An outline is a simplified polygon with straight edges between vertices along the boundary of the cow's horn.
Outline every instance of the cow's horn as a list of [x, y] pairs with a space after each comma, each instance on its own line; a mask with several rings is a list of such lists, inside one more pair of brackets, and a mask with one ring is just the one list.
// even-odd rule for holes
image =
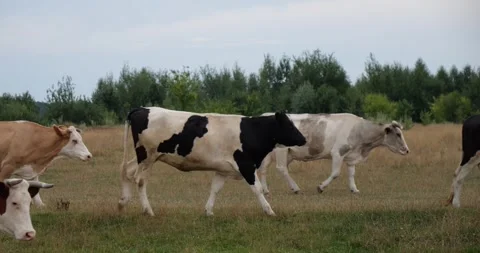
[[30, 186], [30, 187], [47, 188], [51, 188], [55, 185], [46, 183], [35, 181], [28, 181], [28, 182]]
[[12, 187], [22, 182], [24, 180], [22, 179], [8, 179], [4, 181], [6, 182], [5, 183], [10, 187]]

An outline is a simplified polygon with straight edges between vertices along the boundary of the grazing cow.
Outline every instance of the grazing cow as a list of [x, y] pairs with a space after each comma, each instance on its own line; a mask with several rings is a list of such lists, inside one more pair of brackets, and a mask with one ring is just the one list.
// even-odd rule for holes
[[463, 153], [461, 162], [455, 172], [453, 181], [451, 187], [451, 193], [448, 199], [447, 204], [448, 205], [452, 204], [456, 208], [460, 207], [460, 197], [463, 181], [473, 168], [480, 167], [480, 115], [475, 115], [466, 119], [463, 124], [462, 129], [462, 149]]
[[[292, 190], [297, 193], [301, 190], [288, 173], [288, 166], [292, 160], [305, 161], [311, 161], [321, 159], [332, 159], [332, 168], [331, 175], [316, 188], [320, 194], [332, 181], [339, 176], [342, 162], [346, 163], [348, 167], [349, 179], [349, 187], [351, 192], [355, 193], [359, 192], [354, 181], [355, 165], [360, 162], [366, 160], [370, 152], [376, 147], [385, 146], [393, 152], [405, 155], [409, 153], [409, 149], [405, 141], [401, 130], [402, 126], [395, 121], [388, 124], [377, 124], [352, 114], [344, 113], [339, 113], [335, 114], [289, 114], [289, 116], [297, 127], [307, 140], [307, 144], [300, 147], [289, 147], [277, 148], [266, 157], [259, 169], [264, 194], [268, 194], [269, 192], [266, 181], [266, 170], [272, 160], [276, 160], [276, 167], [283, 175]], [[261, 115], [271, 115], [271, 113], [265, 113]]]
[[[238, 115], [226, 115], [210, 113], [203, 114], [172, 110], [156, 107], [141, 107], [133, 110], [129, 113], [125, 124], [124, 143], [124, 157], [122, 165], [122, 195], [118, 206], [121, 211], [131, 198], [131, 188], [133, 179], [136, 184], [144, 213], [153, 216], [152, 210], [146, 192], [147, 180], [146, 176], [149, 168], [157, 161], [161, 161], [185, 172], [194, 171], [216, 171], [212, 181], [210, 195], [206, 204], [205, 209], [207, 216], [213, 215], [213, 207], [217, 193], [223, 186], [227, 178], [245, 179], [258, 199], [265, 212], [269, 215], [275, 215], [269, 204], [262, 193], [262, 187], [257, 177], [256, 170], [260, 165], [265, 156], [277, 145], [292, 146], [305, 144], [305, 139], [285, 113], [277, 113], [271, 116], [249, 117]], [[127, 155], [127, 139], [128, 131], [130, 124], [136, 154], [135, 158], [126, 163]]]
[[[0, 123], [0, 181], [9, 178], [13, 175], [24, 179], [38, 181], [38, 177], [43, 173], [52, 161], [63, 157], [79, 159], [84, 161], [89, 160], [92, 156], [82, 140], [81, 131], [73, 126], [59, 126], [47, 127], [28, 121], [5, 121]], [[40, 206], [44, 205], [38, 193], [34, 199], [35, 205]]]
[[50, 188], [54, 185], [35, 181], [31, 181], [29, 182], [23, 179], [8, 179], [3, 182], [0, 182], [0, 230], [1, 230], [13, 236], [18, 240], [30, 240], [34, 239], [36, 233], [32, 225], [30, 215], [30, 205], [33, 197], [39, 192], [40, 188]]

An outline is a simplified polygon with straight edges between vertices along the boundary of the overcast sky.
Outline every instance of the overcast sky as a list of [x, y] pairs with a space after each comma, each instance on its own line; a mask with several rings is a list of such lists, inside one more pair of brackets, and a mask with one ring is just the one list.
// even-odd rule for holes
[[193, 1], [179, 0], [172, 1], [152, 0], [94, 0], [73, 1], [57, 0], [28, 1], [24, 0], [0, 0], [0, 92], [20, 93], [28, 90], [39, 102], [46, 98], [46, 89], [66, 75], [70, 75], [76, 85], [77, 95], [84, 94], [90, 96], [98, 79], [111, 72], [116, 79], [125, 62], [136, 69], [145, 66], [154, 70], [163, 69], [179, 69], [184, 65], [196, 69], [207, 64], [217, 67], [230, 67], [236, 62], [247, 72], [256, 72], [261, 65], [265, 53], [269, 53], [277, 59], [284, 55], [299, 55], [305, 50], [313, 51], [317, 48], [326, 53], [333, 53], [346, 70], [350, 80], [356, 80], [364, 70], [364, 64], [371, 51], [381, 63], [392, 63], [396, 61], [411, 67], [418, 57], [422, 57], [432, 72], [442, 65], [449, 67], [453, 64], [462, 67], [467, 63], [480, 68], [480, 0], [342, 0], [293, 1], [283, 0], [246, 0], [238, 1], [216, 0]]

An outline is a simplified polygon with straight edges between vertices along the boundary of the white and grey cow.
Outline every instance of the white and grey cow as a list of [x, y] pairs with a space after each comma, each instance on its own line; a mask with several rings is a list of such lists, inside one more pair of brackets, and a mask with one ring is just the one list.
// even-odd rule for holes
[[[292, 190], [297, 193], [301, 190], [288, 173], [288, 166], [293, 160], [304, 161], [311, 161], [321, 159], [332, 159], [332, 168], [331, 175], [317, 187], [318, 192], [323, 192], [328, 185], [336, 178], [340, 175], [340, 170], [343, 162], [347, 164], [349, 180], [349, 187], [352, 193], [359, 193], [354, 179], [355, 169], [355, 165], [362, 161], [365, 161], [372, 150], [377, 147], [384, 146], [393, 152], [405, 155], [409, 153], [409, 149], [405, 141], [402, 131], [402, 126], [395, 121], [388, 124], [378, 124], [349, 113], [338, 113], [334, 114], [287, 114], [307, 140], [307, 144], [300, 147], [295, 147], [275, 148], [265, 159], [259, 169], [264, 194], [268, 194], [269, 192], [266, 180], [266, 172], [270, 163], [275, 160], [278, 171], [281, 172]], [[272, 113], [264, 113], [265, 117]]]
[[[213, 215], [213, 208], [216, 196], [219, 191], [223, 186], [227, 178], [245, 179], [258, 199], [264, 211], [269, 215], [276, 215], [262, 193], [262, 187], [257, 175], [256, 170], [266, 155], [279, 145], [289, 146], [304, 145], [306, 140], [285, 113], [276, 113], [270, 116], [248, 117], [240, 115], [229, 115], [209, 113], [203, 114], [171, 110], [158, 107], [143, 107], [132, 110], [128, 115], [125, 126], [124, 141], [124, 158], [121, 166], [122, 186], [122, 195], [119, 201], [119, 210], [122, 210], [131, 198], [133, 183], [136, 183], [140, 201], [145, 214], [154, 215], [146, 193], [148, 171], [156, 161], [161, 161], [174, 167], [181, 171], [216, 171], [212, 181], [210, 195], [206, 204], [205, 209], [207, 215]], [[127, 163], [127, 136], [130, 125], [133, 139], [136, 157]]]
[[30, 205], [33, 197], [38, 194], [40, 188], [50, 188], [54, 185], [36, 181], [27, 181], [23, 179], [8, 179], [3, 182], [0, 182], [0, 229], [19, 240], [31, 240], [35, 238], [36, 232], [32, 226], [30, 214]]

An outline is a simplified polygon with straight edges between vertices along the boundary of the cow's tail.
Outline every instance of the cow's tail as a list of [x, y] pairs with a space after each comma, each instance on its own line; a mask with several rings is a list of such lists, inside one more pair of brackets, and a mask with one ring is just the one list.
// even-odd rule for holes
[[128, 142], [128, 134], [130, 126], [130, 123], [128, 118], [125, 122], [124, 130], [123, 149], [124, 147], [123, 160], [121, 166], [121, 172], [122, 177], [126, 177], [127, 169], [128, 165], [127, 167], [128, 159], [127, 161], [128, 155], [128, 150], [127, 146]]

